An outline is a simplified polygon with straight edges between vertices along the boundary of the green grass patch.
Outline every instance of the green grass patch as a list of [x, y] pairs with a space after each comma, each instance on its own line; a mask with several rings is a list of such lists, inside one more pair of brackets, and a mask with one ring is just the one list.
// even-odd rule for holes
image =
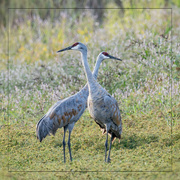
[[[21, 21], [17, 21], [10, 29], [9, 44], [9, 60], [7, 65], [8, 54], [6, 54], [4, 44], [6, 43], [3, 37], [7, 37], [5, 29], [0, 36], [1, 42], [1, 48], [0, 99], [0, 178], [5, 179], [119, 179], [176, 179], [180, 177], [178, 171], [180, 167], [179, 151], [180, 143], [180, 111], [179, 94], [180, 90], [179, 73], [179, 26], [178, 22], [179, 18], [178, 10], [174, 10], [174, 22], [173, 37], [170, 22], [170, 10], [145, 10], [127, 11], [120, 20], [118, 11], [106, 9], [106, 20], [100, 25], [88, 10], [83, 13], [80, 9], [71, 18], [68, 13], [62, 12], [60, 21], [43, 20], [36, 12], [31, 18], [23, 11], [12, 12], [11, 16], [19, 17], [20, 12], [26, 14]], [[99, 70], [98, 82], [111, 94], [116, 98], [120, 108], [123, 125], [123, 131], [120, 143], [116, 140], [112, 145], [111, 164], [104, 163], [105, 139], [96, 123], [91, 119], [87, 109], [75, 126], [71, 137], [73, 162], [69, 160], [68, 148], [66, 148], [67, 163], [63, 164], [63, 149], [62, 145], [63, 129], [58, 129], [56, 136], [48, 136], [40, 143], [36, 138], [35, 129], [38, 121], [58, 99], [66, 98], [76, 93], [86, 84], [86, 80], [79, 53], [75, 52], [65, 52], [61, 54], [56, 54], [57, 50], [72, 44], [78, 40], [88, 45], [88, 61], [92, 70], [97, 56], [101, 51], [105, 51], [114, 56], [121, 58], [122, 62], [104, 60]], [[82, 14], [81, 18], [77, 18], [77, 13]], [[171, 48], [171, 35], [174, 42]]]

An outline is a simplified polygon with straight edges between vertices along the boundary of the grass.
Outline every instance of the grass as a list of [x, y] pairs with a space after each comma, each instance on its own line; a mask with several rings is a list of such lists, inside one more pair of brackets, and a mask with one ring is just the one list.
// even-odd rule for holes
[[[179, 48], [178, 41], [179, 37], [178, 11], [174, 11], [174, 22], [173, 37], [170, 25], [170, 10], [164, 10], [158, 11], [154, 10], [140, 11], [133, 14], [126, 12], [123, 22], [119, 20], [117, 11], [107, 10], [106, 23], [99, 25], [88, 11], [83, 14], [83, 18], [69, 18], [68, 13], [61, 11], [61, 21], [52, 21], [48, 19], [44, 21], [37, 16], [18, 23], [10, 29], [9, 54], [9, 73], [7, 69], [7, 55], [4, 50], [5, 41], [2, 37], [6, 35], [4, 30], [1, 36], [1, 50], [2, 58], [0, 80], [0, 107], [0, 151], [0, 175], [1, 179], [82, 179], [179, 179], [180, 157], [179, 149], [180, 145], [179, 123], [180, 113], [179, 93], [180, 89], [179, 58]], [[56, 55], [56, 51], [77, 41], [85, 43], [88, 47], [88, 60], [92, 69], [95, 63], [97, 55], [102, 51], [106, 51], [110, 54], [123, 59], [122, 63], [108, 60], [104, 61], [100, 67], [98, 79], [99, 83], [117, 99], [122, 114], [123, 128], [122, 139], [120, 143], [116, 140], [113, 145], [111, 155], [112, 162], [108, 164], [104, 163], [104, 148], [105, 138], [96, 124], [90, 117], [87, 109], [73, 129], [71, 140], [73, 161], [69, 162], [69, 155], [67, 149], [67, 164], [63, 163], [62, 139], [63, 129], [58, 130], [56, 136], [48, 136], [40, 144], [36, 138], [35, 129], [38, 121], [59, 98], [64, 98], [74, 94], [83, 87], [86, 81], [80, 58], [80, 54], [76, 52], [68, 52]], [[171, 35], [173, 41], [171, 50]], [[85, 22], [88, 17], [89, 23]], [[78, 13], [82, 13], [80, 9]]]

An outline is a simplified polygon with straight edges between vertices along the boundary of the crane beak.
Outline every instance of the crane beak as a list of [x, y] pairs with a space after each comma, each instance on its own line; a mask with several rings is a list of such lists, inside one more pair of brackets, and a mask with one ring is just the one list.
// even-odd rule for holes
[[72, 46], [69, 46], [69, 47], [62, 49], [58, 51], [57, 52], [57, 53], [68, 50], [71, 50]]
[[109, 58], [121, 61], [123, 60], [110, 55], [108, 55]]

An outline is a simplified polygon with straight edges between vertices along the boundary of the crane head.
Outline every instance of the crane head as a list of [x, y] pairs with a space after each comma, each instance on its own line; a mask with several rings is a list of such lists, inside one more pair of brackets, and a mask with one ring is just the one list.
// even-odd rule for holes
[[110, 55], [106, 52], [101, 52], [98, 57], [99, 58], [103, 60], [106, 59], [113, 59], [121, 61], [123, 60], [120, 59]]
[[62, 49], [58, 51], [57, 52], [57, 53], [60, 52], [68, 50], [77, 50], [83, 52], [83, 51], [87, 51], [87, 48], [83, 43], [77, 42], [72, 45], [66, 48]]

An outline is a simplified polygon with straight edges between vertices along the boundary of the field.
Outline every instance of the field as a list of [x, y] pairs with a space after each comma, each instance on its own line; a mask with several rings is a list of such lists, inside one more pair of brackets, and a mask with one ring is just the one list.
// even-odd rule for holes
[[[180, 179], [180, 131], [180, 100], [179, 96], [180, 88], [180, 26], [178, 22], [180, 17], [180, 8], [174, 5], [173, 10], [169, 9], [126, 9], [122, 18], [118, 9], [105, 9], [103, 22], [99, 22], [89, 9], [78, 9], [75, 14], [72, 9], [59, 9], [59, 18], [53, 19], [49, 17], [43, 19], [37, 14], [36, 9], [31, 11], [31, 18], [26, 14], [30, 13], [25, 9], [9, 9], [9, 27], [1, 27], [0, 44], [1, 58], [0, 71], [0, 151], [0, 179], [132, 179]], [[92, 71], [99, 53], [105, 51], [114, 56], [121, 58], [122, 62], [111, 60], [104, 60], [99, 70], [98, 81], [118, 102], [121, 113], [123, 125], [122, 140], [113, 142], [111, 154], [111, 163], [104, 163], [104, 145], [106, 136], [102, 135], [99, 127], [90, 116], [87, 109], [83, 115], [76, 124], [72, 132], [71, 140], [73, 161], [69, 160], [68, 147], [66, 151], [67, 163], [63, 163], [63, 149], [62, 145], [63, 129], [59, 129], [55, 136], [48, 136], [40, 143], [35, 136], [36, 124], [54, 103], [61, 99], [71, 96], [80, 90], [87, 83], [81, 60], [80, 52], [70, 51], [57, 54], [56, 51], [71, 45], [78, 41], [88, 46], [88, 61]], [[116, 8], [116, 3], [108, 6]], [[38, 10], [42, 15], [45, 10]], [[170, 20], [173, 14], [173, 22]]]

